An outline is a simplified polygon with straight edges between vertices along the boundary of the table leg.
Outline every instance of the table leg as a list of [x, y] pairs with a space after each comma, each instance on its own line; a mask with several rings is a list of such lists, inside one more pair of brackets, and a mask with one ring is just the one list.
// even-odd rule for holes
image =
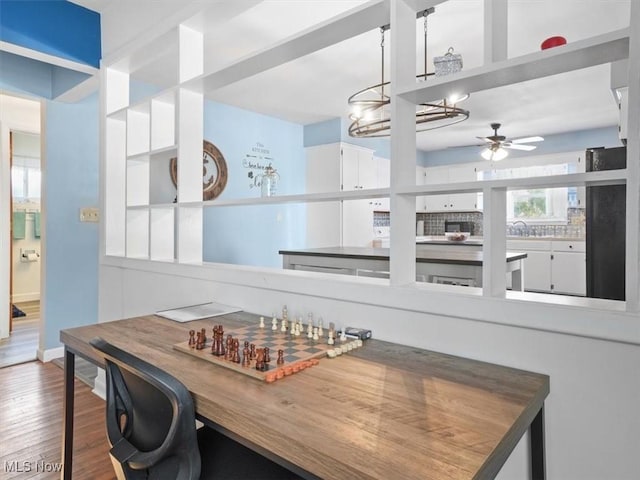
[[65, 348], [64, 371], [64, 420], [62, 450], [63, 471], [62, 476], [63, 480], [72, 480], [72, 475], [73, 434], [74, 422], [74, 403], [75, 359], [75, 354], [71, 351]]
[[531, 441], [530, 449], [531, 459], [532, 480], [544, 480], [546, 476], [545, 447], [544, 430], [544, 404], [530, 425]]

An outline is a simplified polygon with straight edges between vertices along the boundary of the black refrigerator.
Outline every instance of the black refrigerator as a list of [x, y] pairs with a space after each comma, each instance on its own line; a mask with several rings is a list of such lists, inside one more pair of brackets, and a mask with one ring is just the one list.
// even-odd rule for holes
[[[587, 297], [620, 300], [625, 300], [625, 245], [626, 223], [626, 185], [621, 185], [586, 187], [586, 289]], [[585, 157], [586, 172], [621, 169], [626, 168], [626, 146], [625, 147], [607, 148], [587, 149]]]

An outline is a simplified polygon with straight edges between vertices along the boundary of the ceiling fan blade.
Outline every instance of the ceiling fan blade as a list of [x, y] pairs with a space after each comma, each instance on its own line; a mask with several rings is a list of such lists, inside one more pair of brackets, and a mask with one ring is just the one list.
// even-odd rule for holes
[[504, 148], [511, 149], [526, 151], [531, 151], [537, 148], [537, 146], [530, 145], [526, 145], [506, 143], [502, 145]]
[[510, 140], [510, 143], [514, 143], [518, 144], [523, 143], [528, 143], [544, 141], [544, 138], [540, 136], [533, 136], [529, 137], [526, 137], [515, 139]]
[[482, 137], [476, 136], [476, 138], [480, 140], [488, 143], [492, 143], [495, 141], [488, 137]]

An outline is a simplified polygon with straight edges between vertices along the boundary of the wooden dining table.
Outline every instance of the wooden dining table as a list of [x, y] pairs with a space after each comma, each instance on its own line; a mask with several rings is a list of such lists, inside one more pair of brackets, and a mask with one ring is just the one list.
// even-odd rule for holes
[[63, 455], [65, 479], [71, 479], [74, 408], [74, 364], [76, 354], [100, 366], [104, 360], [88, 343], [97, 336], [165, 370], [183, 383], [193, 396], [197, 417], [205, 423], [306, 478], [343, 479], [487, 479], [494, 478], [524, 434], [529, 430], [532, 479], [545, 479], [544, 426], [544, 402], [549, 392], [549, 376], [374, 339], [365, 340], [363, 346], [334, 358], [323, 357], [317, 365], [271, 383], [223, 367], [177, 350], [174, 345], [188, 340], [190, 329], [211, 331], [214, 325], [222, 325], [227, 329], [258, 323], [259, 315], [240, 312], [217, 317], [181, 323], [150, 315], [62, 330], [59, 336], [65, 348], [65, 390]]

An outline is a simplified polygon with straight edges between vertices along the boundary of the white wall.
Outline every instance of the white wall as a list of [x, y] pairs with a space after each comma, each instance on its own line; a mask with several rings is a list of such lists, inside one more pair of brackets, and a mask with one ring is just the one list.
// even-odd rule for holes
[[[170, 307], [207, 301], [213, 299], [242, 307], [248, 311], [270, 315], [286, 304], [293, 316], [311, 311], [328, 322], [370, 327], [376, 338], [542, 373], [550, 375], [551, 391], [546, 403], [547, 472], [550, 479], [569, 480], [633, 480], [640, 470], [640, 417], [638, 410], [640, 382], [636, 367], [640, 364], [640, 346], [501, 324], [518, 320], [513, 315], [538, 315], [549, 320], [550, 324], [577, 321], [619, 322], [618, 314], [597, 311], [471, 296], [453, 295], [418, 289], [377, 286], [382, 280], [326, 275], [310, 275], [304, 272], [277, 272], [247, 267], [206, 266], [202, 267], [167, 265], [149, 262], [108, 259], [100, 267], [100, 320], [104, 321], [143, 314]], [[499, 475], [500, 480], [528, 479], [528, 455], [526, 437], [516, 449]], [[439, 304], [441, 312], [449, 307], [455, 316], [431, 313]], [[469, 306], [465, 315], [460, 313], [460, 305]]]
[[40, 103], [38, 102], [16, 97], [0, 94], [0, 205], [4, 206], [0, 210], [0, 338], [9, 337], [10, 269], [8, 252], [10, 247], [10, 213], [9, 208], [11, 192], [9, 180], [10, 176], [9, 153], [9, 131], [14, 130], [26, 131], [40, 133]]

